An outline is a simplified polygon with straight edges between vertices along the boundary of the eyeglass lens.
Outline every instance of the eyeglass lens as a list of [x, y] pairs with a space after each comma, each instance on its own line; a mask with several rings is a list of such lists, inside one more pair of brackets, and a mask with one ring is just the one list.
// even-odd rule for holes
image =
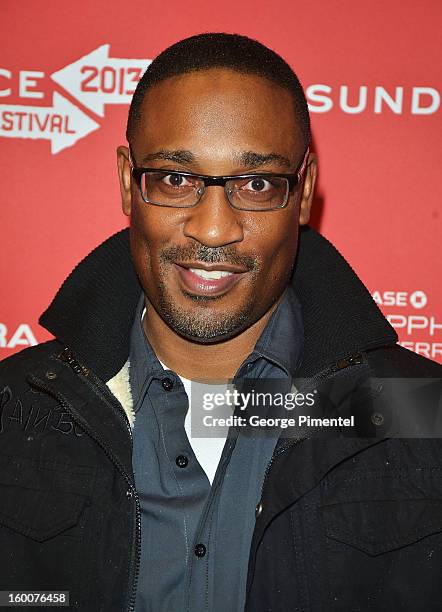
[[[189, 207], [194, 205], [198, 202], [205, 190], [204, 181], [200, 178], [164, 172], [153, 172], [149, 171], [142, 174], [140, 187], [143, 199], [154, 204], [176, 207]], [[226, 195], [233, 206], [240, 209], [268, 210], [284, 206], [287, 200], [289, 188], [288, 179], [281, 177], [274, 177], [270, 175], [268, 177], [258, 176], [227, 180], [225, 187]]]

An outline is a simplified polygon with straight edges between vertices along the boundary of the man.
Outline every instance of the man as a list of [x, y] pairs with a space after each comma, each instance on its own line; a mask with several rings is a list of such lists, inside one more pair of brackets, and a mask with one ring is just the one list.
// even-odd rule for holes
[[[40, 322], [57, 338], [4, 361], [1, 370], [0, 526], [1, 590], [69, 591], [70, 605], [79, 610], [195, 611], [246, 610], [437, 610], [441, 606], [442, 516], [441, 444], [419, 420], [424, 409], [437, 417], [434, 379], [440, 377], [441, 367], [396, 345], [397, 337], [347, 263], [327, 241], [308, 226], [316, 174], [316, 156], [309, 151], [310, 133], [307, 104], [298, 80], [284, 60], [258, 42], [237, 35], [203, 34], [177, 43], [158, 56], [141, 79], [130, 108], [127, 135], [129, 146], [117, 148], [123, 212], [130, 218], [130, 228], [110, 238], [80, 263], [64, 284]], [[231, 426], [225, 439], [192, 436], [188, 416], [194, 412], [198, 421], [198, 402], [187, 400], [205, 384], [231, 380], [235, 382], [272, 380], [300, 394], [316, 393], [318, 413], [341, 418], [336, 428], [295, 424], [280, 437]], [[402, 396], [411, 401], [403, 411], [388, 381], [405, 378], [421, 381]], [[342, 416], [354, 417], [356, 423], [346, 432]], [[411, 436], [416, 424], [425, 437]]]

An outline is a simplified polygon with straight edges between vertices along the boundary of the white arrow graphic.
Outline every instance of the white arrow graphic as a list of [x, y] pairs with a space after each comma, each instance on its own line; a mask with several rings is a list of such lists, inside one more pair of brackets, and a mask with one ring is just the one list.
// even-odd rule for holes
[[51, 78], [60, 85], [87, 108], [103, 118], [105, 104], [129, 104], [137, 84], [142, 75], [151, 61], [147, 59], [135, 59], [109, 58], [109, 44], [105, 44], [71, 64], [52, 74]]
[[52, 107], [46, 107], [15, 105], [0, 105], [0, 136], [10, 138], [41, 139], [51, 140], [51, 152], [55, 154], [68, 147], [72, 146], [79, 140], [101, 126], [91, 119], [77, 107], [55, 91], [53, 97]]

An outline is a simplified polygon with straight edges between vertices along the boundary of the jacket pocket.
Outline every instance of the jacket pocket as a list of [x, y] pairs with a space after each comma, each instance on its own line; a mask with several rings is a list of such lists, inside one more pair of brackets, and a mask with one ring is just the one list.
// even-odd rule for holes
[[92, 485], [93, 469], [86, 466], [77, 467], [55, 462], [35, 461], [28, 458], [22, 458], [0, 455], [0, 524], [37, 542], [44, 542], [64, 532], [74, 538], [81, 536], [81, 531], [66, 531], [77, 525], [86, 506], [90, 504], [90, 490]]
[[414, 610], [418, 609], [437, 610], [442, 596], [442, 587], [440, 583], [440, 568], [442, 557], [442, 476], [440, 469], [424, 468], [420, 469], [378, 470], [352, 474], [348, 479], [341, 478], [328, 482], [323, 491], [323, 502], [320, 509], [323, 531], [325, 536], [323, 553], [326, 566], [328, 601], [331, 609], [374, 610]]
[[323, 508], [323, 517], [326, 527], [326, 534], [328, 538], [345, 543], [373, 556], [411, 544], [429, 535], [442, 531], [442, 500], [422, 499], [413, 500], [356, 502], [339, 504]]
[[326, 537], [345, 543], [373, 556], [411, 544], [429, 535], [442, 531], [442, 480], [439, 474], [432, 476], [431, 470], [416, 470], [389, 474], [376, 472], [365, 474], [328, 488], [326, 497], [332, 502], [322, 505], [322, 516]]

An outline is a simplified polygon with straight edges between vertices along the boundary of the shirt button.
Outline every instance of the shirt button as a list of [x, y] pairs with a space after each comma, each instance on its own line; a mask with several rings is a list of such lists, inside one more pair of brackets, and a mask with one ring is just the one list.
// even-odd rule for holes
[[204, 557], [206, 553], [206, 549], [205, 545], [200, 543], [195, 546], [195, 555], [199, 558], [200, 558]]
[[161, 383], [164, 390], [166, 391], [170, 391], [173, 387], [173, 381], [169, 378], [164, 378]]
[[180, 455], [176, 457], [176, 463], [178, 467], [183, 468], [187, 467], [189, 461], [187, 457], [183, 455]]
[[255, 512], [255, 517], [258, 518], [262, 514], [263, 506], [262, 502], [259, 502], [256, 507]]

